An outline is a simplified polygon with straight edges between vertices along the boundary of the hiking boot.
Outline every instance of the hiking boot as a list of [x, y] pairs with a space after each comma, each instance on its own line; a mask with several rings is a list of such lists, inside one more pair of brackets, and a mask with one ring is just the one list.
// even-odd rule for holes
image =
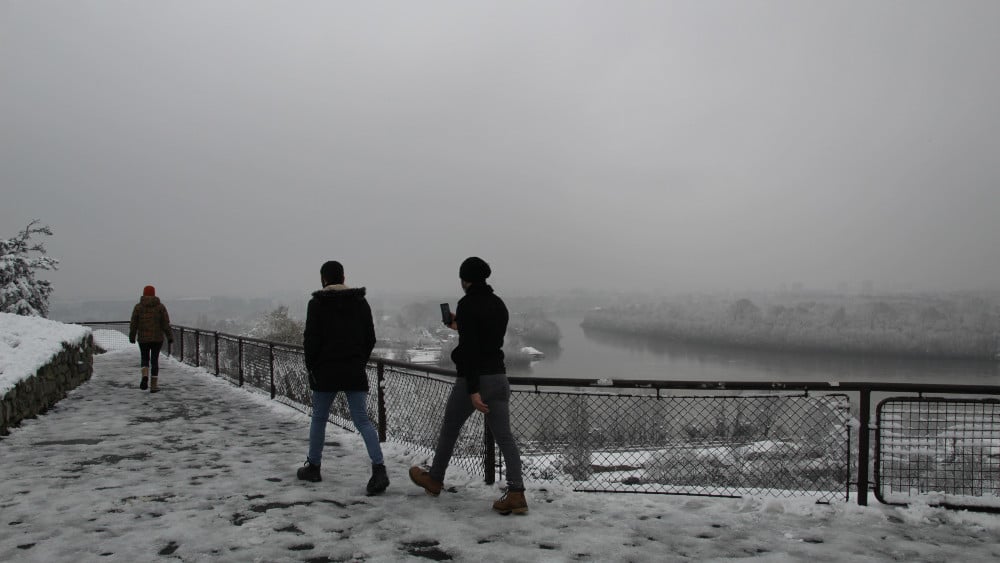
[[493, 503], [493, 509], [497, 512], [503, 515], [507, 515], [511, 513], [518, 514], [526, 514], [528, 509], [523, 489], [518, 490], [508, 489], [498, 500]]
[[149, 367], [144, 367], [140, 369], [142, 373], [139, 387], [141, 391], [142, 390], [146, 390], [148, 387], [148, 379]]
[[426, 469], [418, 466], [412, 466], [409, 471], [409, 475], [413, 483], [425, 489], [426, 493], [435, 497], [439, 495], [443, 487], [443, 483], [436, 480], [432, 477]]
[[366, 488], [368, 496], [372, 496], [381, 493], [386, 490], [386, 489], [390, 483], [386, 471], [385, 464], [372, 464], [372, 476], [368, 482]]
[[303, 466], [297, 470], [297, 477], [299, 480], [303, 480], [311, 482], [318, 482], [322, 480], [320, 472], [320, 465], [313, 464], [307, 460]]
[[159, 392], [158, 381], [158, 377], [154, 376], [150, 378], [150, 385], [149, 389], [150, 393], [155, 393]]

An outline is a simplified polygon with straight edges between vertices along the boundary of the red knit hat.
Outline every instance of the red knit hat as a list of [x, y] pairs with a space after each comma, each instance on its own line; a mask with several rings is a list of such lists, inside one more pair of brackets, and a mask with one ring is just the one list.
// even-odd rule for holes
[[155, 289], [152, 285], [148, 285], [144, 287], [143, 292], [143, 296], [154, 296], [155, 294]]

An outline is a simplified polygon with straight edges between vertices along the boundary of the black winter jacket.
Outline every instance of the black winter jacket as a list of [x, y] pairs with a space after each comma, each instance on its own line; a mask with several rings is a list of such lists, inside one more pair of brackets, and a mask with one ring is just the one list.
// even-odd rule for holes
[[451, 357], [456, 366], [457, 376], [466, 378], [469, 395], [479, 392], [479, 375], [506, 374], [502, 348], [509, 318], [509, 313], [502, 299], [495, 294], [492, 287], [484, 283], [478, 283], [469, 287], [465, 296], [460, 299], [456, 308], [455, 319], [458, 328], [459, 342], [457, 346], [452, 352]]
[[376, 339], [370, 306], [365, 297], [365, 288], [351, 288], [341, 284], [327, 286], [313, 293], [308, 305], [304, 335], [304, 355], [311, 389], [315, 391], [369, 391], [366, 366], [375, 345]]

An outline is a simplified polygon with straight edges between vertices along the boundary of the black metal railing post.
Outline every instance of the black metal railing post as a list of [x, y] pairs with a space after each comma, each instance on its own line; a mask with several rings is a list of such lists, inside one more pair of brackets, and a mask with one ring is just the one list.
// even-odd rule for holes
[[219, 332], [215, 330], [214, 334], [214, 338], [215, 344], [214, 343], [215, 351], [214, 355], [215, 371], [215, 375], [219, 375], [220, 370], [219, 369]]
[[386, 405], [384, 393], [384, 363], [381, 361], [377, 361], [377, 381], [378, 431], [379, 441], [384, 443], [387, 439], [387, 420]]
[[496, 451], [494, 438], [490, 429], [484, 419], [484, 444], [485, 448], [484, 457], [484, 463], [485, 483], [491, 485], [495, 483], [496, 479]]
[[867, 388], [860, 389], [859, 421], [860, 425], [858, 443], [859, 447], [858, 458], [858, 482], [857, 486], [858, 496], [858, 504], [862, 506], [867, 506], [868, 502], [869, 475], [868, 471], [870, 438], [870, 412], [871, 390]]
[[238, 345], [238, 374], [239, 386], [244, 386], [244, 378], [243, 355], [243, 338], [241, 337], [237, 339]]
[[179, 336], [180, 340], [179, 351], [179, 358], [183, 363], [184, 359], [184, 333], [185, 331], [183, 327], [181, 327]]
[[194, 332], [195, 342], [195, 364], [194, 362], [195, 367], [200, 367], [200, 331], [196, 328]]
[[276, 397], [276, 390], [274, 374], [274, 347], [273, 343], [268, 343], [269, 353], [269, 362], [270, 384], [270, 394], [272, 400]]

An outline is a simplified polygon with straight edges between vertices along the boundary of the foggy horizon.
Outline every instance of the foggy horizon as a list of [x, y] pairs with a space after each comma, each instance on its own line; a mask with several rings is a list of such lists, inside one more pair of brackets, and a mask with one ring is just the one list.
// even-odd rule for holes
[[458, 266], [466, 256], [482, 256], [494, 269], [489, 282], [504, 295], [528, 295], [575, 289], [657, 293], [766, 291], [789, 287], [831, 290], [869, 285], [877, 291], [1000, 290], [1000, 105], [1000, 78], [988, 54], [1000, 52], [1000, 2], [675, 2], [411, 3], [123, 2], [0, 2], [0, 79], [0, 238], [12, 238], [34, 218], [53, 228], [53, 236], [35, 238], [61, 266], [36, 276], [53, 282], [52, 300], [136, 299], [148, 283], [167, 299], [220, 296], [261, 297], [317, 290], [321, 263], [334, 258], [344, 263], [348, 284], [379, 292], [459, 296]]

